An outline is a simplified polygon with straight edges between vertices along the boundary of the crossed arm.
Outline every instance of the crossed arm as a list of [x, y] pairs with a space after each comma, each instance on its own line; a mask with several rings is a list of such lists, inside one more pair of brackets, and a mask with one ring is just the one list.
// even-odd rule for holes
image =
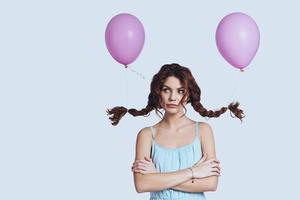
[[[194, 183], [191, 182], [192, 175], [189, 169], [184, 169], [179, 171], [164, 173], [156, 173], [142, 174], [134, 171], [134, 181], [136, 190], [138, 193], [145, 192], [159, 191], [165, 189], [171, 188], [177, 190], [188, 192], [198, 192], [215, 191], [217, 187], [218, 183], [218, 176], [211, 176], [199, 179], [194, 179]], [[143, 157], [149, 157], [150, 153], [151, 143], [151, 133], [149, 134], [147, 129], [145, 128], [138, 133], [136, 144], [136, 155], [135, 160], [140, 160], [145, 158]], [[204, 123], [200, 132], [205, 136], [201, 137], [201, 144], [203, 153], [207, 153], [207, 159], [216, 158], [215, 147], [213, 135], [211, 127], [206, 123]]]
[[212, 176], [200, 179], [194, 179], [194, 183], [191, 182], [191, 175], [190, 170], [186, 169], [174, 172], [170, 173], [159, 173], [141, 174], [135, 171], [135, 181], [140, 183], [135, 184], [137, 193], [158, 191], [170, 188], [177, 190], [188, 192], [200, 192], [215, 191], [216, 189], [214, 177], [217, 176]]
[[211, 176], [209, 177], [198, 179], [194, 179], [194, 183], [191, 182], [191, 180], [185, 182], [175, 186], [171, 188], [173, 189], [188, 192], [203, 192], [212, 191], [216, 191], [217, 185], [216, 186], [217, 176]]

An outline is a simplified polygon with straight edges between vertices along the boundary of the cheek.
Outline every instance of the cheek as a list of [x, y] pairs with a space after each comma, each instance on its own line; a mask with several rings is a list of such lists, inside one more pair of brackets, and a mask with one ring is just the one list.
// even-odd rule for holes
[[165, 100], [165, 99], [164, 95], [160, 95], [159, 102], [160, 105], [162, 106]]
[[161, 101], [164, 101], [162, 102], [166, 101], [168, 97], [166, 96], [168, 95], [162, 94], [161, 95]]

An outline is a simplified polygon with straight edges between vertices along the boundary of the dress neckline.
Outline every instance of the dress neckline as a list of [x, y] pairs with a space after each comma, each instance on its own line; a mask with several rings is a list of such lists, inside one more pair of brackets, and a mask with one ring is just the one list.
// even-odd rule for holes
[[197, 134], [194, 138], [193, 142], [190, 143], [179, 147], [165, 147], [161, 145], [154, 140], [153, 143], [154, 144], [158, 147], [165, 150], [172, 151], [180, 150], [185, 149], [193, 145], [197, 140]]
[[[185, 149], [191, 146], [197, 141], [199, 128], [197, 127], [200, 125], [196, 124], [200, 122], [195, 122], [195, 136], [192, 142], [188, 144], [177, 147], [165, 147], [156, 142], [156, 141], [153, 137], [153, 144], [154, 144], [158, 147], [165, 150], [169, 151], [173, 151]], [[156, 129], [153, 126], [151, 127], [154, 129]]]

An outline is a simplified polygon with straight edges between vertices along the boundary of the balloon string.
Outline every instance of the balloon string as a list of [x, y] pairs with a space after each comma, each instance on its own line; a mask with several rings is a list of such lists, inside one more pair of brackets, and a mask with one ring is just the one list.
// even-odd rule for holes
[[[143, 75], [144, 74], [138, 72], [130, 67], [131, 66], [125, 65], [124, 64], [125, 70], [128, 69], [132, 72], [139, 76], [144, 80], [148, 79], [147, 80], [149, 79], [147, 78]], [[128, 105], [129, 88], [129, 81], [128, 74], [126, 73], [125, 77], [126, 81], [125, 79], [126, 84], [125, 82], [126, 86], [126, 96], [125, 94], [126, 98], [125, 96], [126, 100], [126, 104]]]
[[145, 77], [142, 73], [140, 73], [133, 69], [129, 66], [125, 67], [131, 70], [130, 71], [141, 77], [142, 79], [146, 80], [146, 78], [148, 81], [148, 78]]
[[[240, 70], [236, 72], [236, 74], [234, 78], [234, 88], [232, 94], [232, 101], [235, 101], [235, 97], [237, 93], [238, 89], [238, 85], [240, 88], [242, 84], [241, 85], [242, 80], [241, 82], [242, 77], [241, 79], [242, 74], [246, 73], [245, 72], [245, 69], [240, 69]], [[247, 68], [246, 69], [247, 71]]]
[[238, 82], [234, 81], [234, 88], [232, 94], [232, 99], [231, 97], [232, 101], [236, 100], [234, 99], [237, 88], [237, 83]]
[[231, 98], [234, 103], [235, 100], [235, 96], [237, 92], [238, 86], [240, 82], [241, 71], [237, 71], [237, 72], [235, 71], [236, 74], [235, 75], [233, 85], [234, 83], [234, 88], [232, 93]]
[[129, 96], [128, 91], [128, 77], [127, 72], [125, 76], [126, 82], [126, 96], [125, 94], [126, 98], [126, 105], [128, 105], [128, 94]]

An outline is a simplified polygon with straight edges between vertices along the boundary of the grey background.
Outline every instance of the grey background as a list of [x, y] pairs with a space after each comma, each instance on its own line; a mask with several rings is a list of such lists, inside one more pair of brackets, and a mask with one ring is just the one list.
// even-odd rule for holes
[[[299, 100], [297, 85], [299, 85], [299, 6], [296, 1], [221, 1], [192, 1], [186, 2], [170, 1], [0, 1], [0, 56], [0, 199], [149, 199], [149, 193], [136, 194], [130, 168], [134, 159], [136, 134], [144, 127], [157, 123], [160, 119], [153, 111], [148, 118], [125, 115], [117, 127], [111, 125], [105, 113], [106, 108], [122, 105], [128, 108], [145, 108], [150, 87], [150, 80], [163, 64], [175, 62], [190, 68], [202, 91], [202, 102], [208, 109], [216, 109], [227, 105], [234, 100], [238, 100], [247, 116], [242, 124], [236, 119], [231, 118], [229, 112], [216, 119], [206, 120], [193, 111], [189, 104], [187, 115], [195, 120], [208, 122], [213, 128], [218, 158], [221, 162], [222, 173], [217, 191], [206, 193], [207, 199], [241, 199], [245, 200], [260, 199], [299, 199], [298, 189], [299, 171], [299, 130], [298, 126]], [[254, 18], [260, 28], [261, 42], [257, 55], [243, 74], [229, 65], [221, 56], [217, 50], [214, 38], [217, 25], [223, 16], [236, 11], [245, 12]], [[113, 16], [123, 12], [131, 13], [138, 17], [144, 25], [146, 36], [144, 48], [137, 60], [126, 69], [112, 59], [105, 46], [104, 33], [107, 23]], [[144, 81], [134, 70], [146, 76]]]

